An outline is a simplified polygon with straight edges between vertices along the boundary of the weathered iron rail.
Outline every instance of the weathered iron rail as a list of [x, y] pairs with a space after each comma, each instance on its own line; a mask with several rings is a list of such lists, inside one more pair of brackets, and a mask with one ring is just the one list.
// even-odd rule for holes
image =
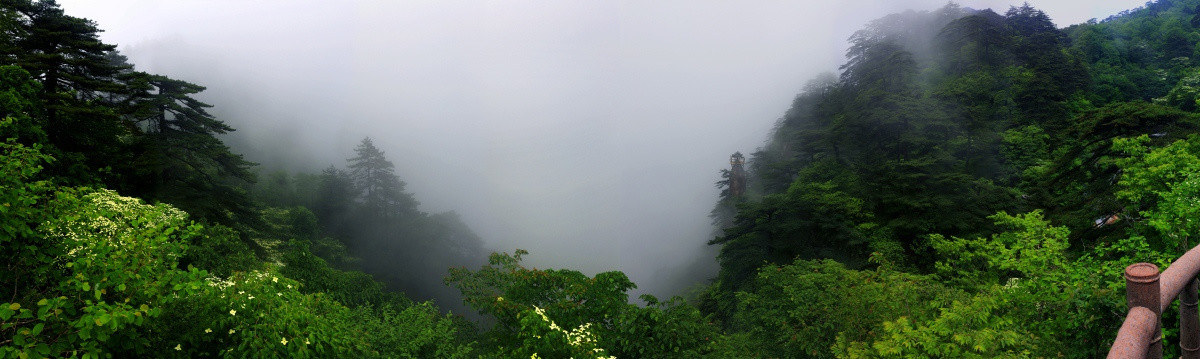
[[1166, 310], [1175, 299], [1180, 300], [1179, 315], [1181, 358], [1200, 359], [1200, 314], [1197, 307], [1197, 276], [1200, 272], [1200, 246], [1196, 246], [1176, 260], [1164, 271], [1160, 273], [1158, 267], [1149, 263], [1136, 263], [1125, 268], [1124, 273], [1127, 285], [1127, 304], [1130, 309], [1107, 358], [1147, 358], [1160, 359], [1163, 355], [1163, 348], [1160, 319], [1162, 311]]

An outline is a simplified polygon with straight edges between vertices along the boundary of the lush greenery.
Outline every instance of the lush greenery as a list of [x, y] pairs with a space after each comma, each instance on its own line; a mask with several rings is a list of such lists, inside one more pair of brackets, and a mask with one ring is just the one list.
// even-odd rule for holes
[[195, 99], [204, 86], [136, 70], [111, 45], [100, 42], [96, 23], [67, 15], [52, 1], [8, 0], [0, 2], [0, 312], [0, 357], [506, 357], [519, 358], [868, 357], [1097, 357], [1105, 354], [1125, 314], [1121, 268], [1139, 260], [1165, 265], [1195, 243], [1200, 204], [1200, 61], [1200, 0], [1160, 0], [1106, 19], [1060, 28], [1029, 4], [1000, 13], [948, 5], [932, 11], [910, 11], [878, 19], [854, 35], [841, 74], [818, 77], [802, 90], [762, 148], [722, 172], [713, 220], [721, 229], [708, 243], [719, 247], [720, 274], [695, 298], [643, 296], [633, 305], [627, 293], [637, 286], [622, 273], [530, 268], [521, 263], [525, 250], [484, 256], [481, 240], [453, 213], [425, 214], [376, 142], [365, 138], [344, 165], [315, 173], [272, 172], [257, 178], [254, 165], [229, 149], [218, 136], [235, 130], [206, 111], [210, 106]]

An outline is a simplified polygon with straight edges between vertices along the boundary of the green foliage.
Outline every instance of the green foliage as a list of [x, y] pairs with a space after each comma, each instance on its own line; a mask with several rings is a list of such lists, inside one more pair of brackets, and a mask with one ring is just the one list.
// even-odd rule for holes
[[412, 301], [398, 293], [388, 291], [383, 284], [367, 273], [350, 270], [352, 265], [358, 262], [358, 258], [351, 256], [343, 244], [331, 238], [322, 236], [314, 214], [303, 207], [287, 208], [267, 208], [262, 211], [267, 228], [262, 234], [266, 237], [261, 241], [270, 243], [273, 253], [271, 257], [284, 265], [279, 270], [280, 274], [300, 282], [302, 293], [321, 293], [345, 305], [352, 307], [367, 306], [377, 308], [406, 308], [413, 305]]
[[1066, 265], [1065, 253], [1069, 231], [1064, 227], [1053, 227], [1045, 220], [1041, 210], [1014, 216], [1002, 212], [991, 217], [996, 225], [1011, 230], [985, 238], [968, 239], [954, 238], [949, 239], [937, 234], [931, 235], [931, 245], [941, 259], [935, 266], [940, 276], [957, 287], [966, 288], [986, 288], [1014, 278], [1027, 278], [1043, 272], [1061, 271]]
[[185, 250], [187, 239], [198, 235], [200, 227], [188, 223], [184, 213], [165, 205], [150, 206], [111, 191], [57, 188], [42, 181], [30, 181], [48, 158], [33, 148], [27, 148], [10, 139], [0, 146], [2, 188], [3, 230], [10, 235], [0, 236], [0, 246], [6, 247], [4, 275], [0, 275], [0, 285], [9, 290], [4, 296], [12, 301], [0, 304], [0, 331], [7, 340], [0, 341], [0, 357], [95, 356], [103, 352], [110, 339], [144, 324], [151, 318], [161, 314], [165, 302], [177, 295], [186, 295], [198, 289], [205, 273], [197, 270], [183, 271], [175, 266]]
[[285, 357], [462, 358], [471, 350], [470, 346], [456, 344], [453, 325], [449, 318], [435, 314], [427, 304], [403, 309], [388, 308], [376, 311], [366, 307], [350, 309], [321, 294], [306, 294], [301, 292], [299, 283], [270, 271], [255, 271], [236, 274], [228, 279], [209, 278], [195, 294], [180, 299], [164, 310], [164, 320], [157, 321], [151, 329], [125, 341], [139, 344], [122, 348], [121, 356], [154, 357], [191, 357], [204, 356], [237, 357]]
[[836, 258], [851, 262], [864, 259], [867, 246], [867, 238], [858, 224], [871, 219], [871, 214], [863, 209], [864, 202], [841, 191], [832, 182], [816, 183], [806, 183], [797, 180], [785, 194], [768, 195], [757, 203], [748, 203], [742, 206], [733, 226], [725, 230], [725, 235], [715, 239], [709, 244], [723, 244], [719, 259], [723, 269], [719, 278], [727, 291], [735, 290], [752, 278], [756, 268], [764, 263], [787, 263], [798, 256], [802, 258]]
[[1200, 138], [1194, 135], [1184, 140], [1178, 140], [1160, 148], [1150, 149], [1147, 145], [1150, 141], [1148, 136], [1143, 135], [1135, 138], [1114, 140], [1113, 149], [1130, 155], [1115, 162], [1124, 173], [1118, 183], [1121, 187], [1116, 196], [1130, 201], [1130, 211], [1138, 214], [1153, 231], [1145, 234], [1159, 239], [1158, 243], [1165, 249], [1179, 255], [1192, 245], [1188, 242], [1200, 229], [1200, 225], [1193, 220], [1200, 212], [1200, 206], [1196, 206], [1195, 199], [1200, 193]]
[[877, 340], [872, 343], [851, 342], [844, 336], [839, 335], [834, 350], [838, 357], [851, 358], [1032, 358], [1030, 336], [1019, 323], [997, 313], [1007, 307], [1000, 297], [988, 294], [981, 294], [964, 301], [955, 301], [941, 312], [933, 321], [917, 324], [906, 316], [883, 324]]
[[337, 353], [360, 355], [368, 350], [362, 335], [356, 335], [347, 309], [322, 296], [301, 294], [297, 289], [298, 283], [267, 272], [256, 271], [236, 274], [227, 280], [213, 278], [201, 285], [201, 290], [191, 296], [181, 298], [166, 310], [166, 319], [146, 335], [130, 341], [142, 345], [124, 349], [130, 350], [124, 355], [150, 357], [164, 357], [227, 356], [250, 354], [261, 357], [301, 357], [328, 356]]
[[368, 308], [356, 308], [349, 320], [360, 324], [362, 333], [370, 333], [366, 337], [368, 345], [373, 348], [379, 348], [377, 357], [384, 358], [469, 358], [474, 351], [474, 342], [463, 342], [462, 326], [451, 316], [443, 315], [429, 302], [423, 302], [400, 309], [385, 307], [372, 310]]
[[[151, 206], [112, 191], [56, 187], [48, 182], [32, 180], [49, 157], [12, 139], [0, 144], [1, 223], [0, 245], [7, 248], [0, 285], [13, 291], [4, 295], [13, 301], [0, 304], [0, 357], [118, 356], [133, 357], [253, 356], [258, 357], [352, 357], [462, 358], [472, 351], [472, 344], [460, 341], [459, 326], [451, 317], [438, 315], [429, 304], [399, 306], [350, 294], [374, 291], [380, 296], [380, 285], [368, 279], [361, 282], [373, 285], [333, 293], [380, 307], [362, 306], [352, 309], [324, 295], [300, 292], [301, 284], [271, 271], [242, 271], [259, 265], [228, 227], [206, 228], [188, 221], [185, 213], [164, 204]], [[222, 273], [223, 279], [194, 268], [182, 270], [179, 263], [184, 258]], [[328, 276], [357, 277], [317, 266]], [[186, 254], [190, 244], [202, 250], [198, 253]], [[10, 126], [14, 120], [7, 118], [0, 127]]]
[[591, 328], [592, 323], [587, 323], [568, 330], [561, 327], [548, 317], [542, 309], [535, 306], [532, 311], [525, 311], [520, 314], [519, 321], [522, 329], [517, 333], [517, 339], [521, 344], [519, 348], [510, 352], [502, 351], [496, 355], [500, 357], [524, 358], [527, 354], [531, 358], [592, 358], [601, 359], [616, 358], [612, 356], [607, 356], [604, 349], [600, 348], [594, 332]]
[[1119, 164], [1128, 154], [1113, 146], [1121, 138], [1152, 134], [1149, 145], [1161, 146], [1194, 133], [1200, 126], [1197, 116], [1170, 107], [1143, 102], [1112, 103], [1081, 115], [1071, 136], [1077, 138], [1061, 149], [1041, 180], [1035, 195], [1041, 198], [1048, 218], [1071, 229], [1077, 243], [1092, 243], [1112, 240], [1126, 233], [1117, 230], [1127, 224], [1119, 222], [1114, 226], [1096, 226], [1094, 220], [1115, 214], [1125, 216], [1132, 213], [1124, 213], [1127, 199], [1117, 195], [1118, 187], [1113, 185], [1123, 176]]
[[488, 264], [476, 271], [453, 267], [445, 282], [455, 285], [463, 294], [466, 303], [480, 312], [494, 317], [497, 322], [489, 334], [489, 344], [503, 357], [529, 357], [534, 354], [547, 357], [577, 354], [587, 357], [610, 355], [617, 357], [694, 357], [707, 351], [707, 344], [716, 333], [696, 309], [676, 298], [663, 303], [647, 295], [648, 307], [639, 307], [628, 303], [627, 291], [635, 287], [622, 272], [606, 272], [589, 277], [575, 270], [543, 270], [526, 268], [520, 265], [521, 257], [528, 252], [517, 250], [513, 255], [492, 253]]
[[[164, 317], [145, 332], [123, 333], [129, 337], [118, 342], [140, 344], [110, 349], [128, 356], [150, 357], [195, 356], [242, 356], [248, 353], [263, 357], [357, 357], [460, 358], [472, 352], [472, 343], [462, 341], [458, 325], [452, 317], [438, 315], [429, 303], [414, 305], [401, 296], [383, 291], [382, 286], [363, 273], [338, 271], [324, 266], [324, 262], [304, 250], [305, 246], [293, 245], [284, 257], [286, 265], [277, 270], [237, 272], [227, 278], [209, 277], [196, 293], [167, 302]], [[291, 260], [297, 256], [308, 257], [311, 261]], [[297, 275], [300, 281], [287, 278], [284, 274]]]
[[[54, 159], [40, 151], [40, 146], [36, 145], [29, 147], [16, 143], [16, 138], [9, 138], [0, 143], [0, 160], [0, 171], [4, 175], [0, 177], [0, 206], [3, 235], [0, 240], [11, 241], [35, 236], [35, 227], [50, 216], [41, 208], [51, 197], [52, 185], [46, 181], [34, 181], [34, 177], [43, 169], [42, 165]], [[17, 121], [11, 117], [0, 119], [0, 129], [6, 130], [16, 126]], [[5, 261], [10, 264], [16, 261]]]
[[0, 118], [12, 117], [15, 121], [2, 127], [4, 131], [0, 133], [0, 139], [16, 138], [25, 144], [43, 143], [47, 141], [45, 132], [35, 120], [40, 117], [42, 111], [40, 102], [36, 100], [42, 85], [32, 79], [29, 73], [17, 66], [7, 65], [0, 67]]
[[530, 310], [535, 306], [541, 308], [563, 326], [576, 327], [598, 318], [604, 318], [606, 314], [619, 312], [628, 303], [626, 291], [635, 287], [622, 272], [603, 272], [591, 278], [575, 270], [547, 270], [529, 269], [520, 265], [521, 256], [528, 253], [519, 249], [513, 255], [494, 253], [489, 257], [489, 264], [474, 272], [464, 268], [451, 268], [445, 283], [455, 285], [463, 294], [465, 302], [480, 313], [494, 316], [497, 320], [496, 331], [498, 335], [515, 335], [520, 327], [520, 313]]
[[940, 285], [929, 277], [882, 269], [863, 271], [849, 270], [839, 263], [829, 260], [798, 260], [791, 264], [781, 266], [771, 265], [761, 268], [752, 286], [745, 291], [737, 293], [738, 309], [734, 327], [749, 334], [747, 338], [753, 346], [753, 352], [766, 357], [829, 357], [831, 348], [839, 337], [845, 340], [864, 340], [874, 338], [882, 323], [902, 317], [929, 319], [935, 317], [937, 309], [964, 295], [960, 292]]
[[1067, 355], [1090, 357], [1102, 355], [1118, 324], [1104, 313], [1120, 312], [1123, 304], [1111, 276], [1130, 261], [1109, 262], [1091, 255], [1073, 261], [1067, 255], [1068, 230], [1064, 227], [1051, 226], [1039, 210], [1019, 215], [997, 214], [991, 217], [1004, 232], [985, 238], [967, 239], [932, 236], [932, 245], [942, 259], [936, 265], [941, 280], [974, 293], [973, 297], [943, 309], [936, 319], [926, 322], [909, 318], [885, 324], [885, 333], [870, 344], [839, 341], [840, 355], [852, 357], [1041, 357]]
[[382, 284], [366, 273], [354, 271], [343, 271], [330, 267], [327, 262], [310, 251], [308, 243], [300, 240], [295, 240], [287, 244], [288, 249], [283, 253], [280, 259], [285, 265], [280, 270], [280, 274], [293, 278], [304, 284], [302, 291], [306, 293], [322, 293], [344, 304], [355, 307], [364, 305], [381, 306], [407, 307], [412, 304], [408, 299], [398, 294], [387, 291]]
[[1200, 100], [1200, 73], [1194, 73], [1183, 78], [1163, 97], [1154, 100], [1157, 102], [1179, 108], [1186, 111], [1196, 111], [1198, 105], [1197, 100]]
[[181, 266], [193, 266], [205, 270], [213, 275], [224, 278], [229, 276], [235, 272], [262, 269], [262, 260], [256, 256], [254, 249], [240, 239], [240, 234], [234, 229], [219, 225], [210, 225], [202, 228], [198, 234], [190, 239], [189, 246], [185, 256], [180, 259]]
[[1009, 164], [1011, 176], [1017, 178], [1020, 183], [1019, 187], [1023, 189], [1030, 189], [1034, 187], [1037, 180], [1044, 177], [1050, 164], [1050, 137], [1042, 128], [1035, 125], [1026, 126], [1006, 130], [1002, 135], [1003, 146], [1002, 155]]

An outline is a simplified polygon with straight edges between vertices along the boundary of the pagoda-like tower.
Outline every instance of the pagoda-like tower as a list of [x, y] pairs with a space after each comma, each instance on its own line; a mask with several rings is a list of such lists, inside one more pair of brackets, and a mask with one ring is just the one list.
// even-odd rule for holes
[[746, 172], [744, 168], [745, 160], [744, 156], [739, 152], [735, 152], [730, 158], [731, 169], [730, 172], [729, 185], [730, 197], [735, 198], [740, 198], [745, 194], [747, 180], [746, 177]]

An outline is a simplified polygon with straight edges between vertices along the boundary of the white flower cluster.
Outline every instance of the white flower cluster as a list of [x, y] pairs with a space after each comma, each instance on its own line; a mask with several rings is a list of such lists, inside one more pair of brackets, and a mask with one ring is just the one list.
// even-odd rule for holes
[[1014, 289], [1019, 287], [1021, 283], [1020, 278], [1014, 277], [1013, 278], [1009, 278], [1003, 287], [1003, 288], [1007, 290]]
[[234, 282], [229, 280], [220, 278], [215, 276], [211, 276], [205, 279], [210, 286], [218, 288], [218, 289], [223, 290], [232, 286], [235, 284]]
[[[117, 192], [110, 190], [103, 189], [89, 194], [84, 198], [88, 199], [100, 209], [105, 209], [121, 213], [131, 213], [137, 210], [143, 210], [152, 207], [147, 205], [137, 198], [120, 196]], [[148, 218], [152, 220], [163, 222], [180, 221], [186, 219], [187, 213], [173, 207], [172, 206], [157, 206], [162, 210], [154, 211], [158, 218]]]
[[[568, 344], [574, 347], [580, 347], [587, 343], [590, 346], [595, 346], [597, 342], [596, 336], [589, 329], [592, 323], [586, 323], [570, 331], [566, 331], [560, 327], [545, 315], [544, 309], [534, 306], [535, 311], [545, 322], [549, 323], [549, 328], [565, 334], [568, 339]], [[598, 355], [597, 359], [616, 359], [612, 356], [603, 356], [605, 350], [597, 347], [591, 351]], [[537, 358], [536, 352], [532, 358]]]
[[138, 227], [160, 226], [167, 223], [182, 223], [186, 218], [186, 213], [169, 206], [150, 206], [135, 198], [119, 196], [115, 191], [100, 189], [83, 196], [83, 202], [87, 205], [83, 209], [83, 218], [77, 221], [65, 222], [50, 221], [42, 225], [48, 237], [61, 239], [66, 246], [68, 257], [75, 258], [91, 254], [96, 246], [115, 246], [128, 247], [135, 244], [138, 236], [133, 235]]

